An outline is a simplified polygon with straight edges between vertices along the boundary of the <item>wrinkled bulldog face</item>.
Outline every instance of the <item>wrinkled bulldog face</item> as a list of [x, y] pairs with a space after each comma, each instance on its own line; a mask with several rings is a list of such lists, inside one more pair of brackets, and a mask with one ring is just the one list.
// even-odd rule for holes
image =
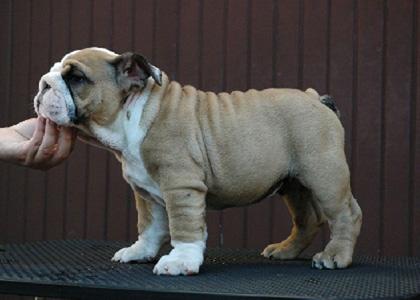
[[108, 50], [100, 48], [88, 48], [82, 50], [78, 50], [70, 53], [63, 58], [61, 62], [55, 63], [48, 73], [42, 76], [39, 83], [39, 90], [34, 99], [34, 107], [37, 114], [49, 119], [62, 126], [75, 126], [91, 121], [104, 125], [114, 120], [124, 101], [129, 94], [142, 89], [146, 84], [149, 77], [153, 78], [157, 84], [161, 85], [161, 71], [152, 65], [140, 54], [127, 53], [120, 55]]

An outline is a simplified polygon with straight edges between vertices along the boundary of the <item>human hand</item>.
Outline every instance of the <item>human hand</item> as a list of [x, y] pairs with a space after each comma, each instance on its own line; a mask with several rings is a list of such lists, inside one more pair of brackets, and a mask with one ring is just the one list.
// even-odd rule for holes
[[14, 126], [7, 128], [7, 133], [2, 135], [0, 138], [7, 141], [7, 145], [3, 147], [3, 159], [20, 165], [42, 170], [46, 170], [57, 165], [66, 159], [70, 154], [73, 148], [77, 134], [77, 130], [72, 128], [58, 128], [56, 124], [39, 116], [37, 119], [30, 119], [22, 122]]

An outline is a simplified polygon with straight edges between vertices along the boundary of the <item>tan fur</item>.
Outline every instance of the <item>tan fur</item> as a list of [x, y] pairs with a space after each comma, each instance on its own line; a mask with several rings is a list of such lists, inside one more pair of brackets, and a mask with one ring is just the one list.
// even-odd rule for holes
[[142, 153], [152, 175], [164, 191], [170, 222], [171, 235], [186, 241], [203, 239], [204, 217], [204, 206], [216, 208], [247, 205], [263, 198], [269, 190], [287, 176], [292, 176], [301, 182], [299, 189], [290, 185], [286, 199], [295, 224], [291, 235], [285, 242], [267, 247], [263, 255], [278, 258], [294, 258], [310, 243], [326, 217], [332, 224], [332, 244], [346, 252], [345, 262], [337, 267], [342, 267], [350, 263], [354, 244], [360, 228], [361, 212], [350, 192], [349, 173], [343, 150], [344, 132], [340, 122], [332, 111], [319, 102], [319, 95], [312, 89], [306, 93], [296, 90], [282, 89], [214, 94], [199, 91], [190, 86], [183, 87], [172, 81], [166, 89], [166, 94], [159, 101], [161, 107], [142, 146]]
[[[351, 263], [353, 250], [361, 225], [361, 211], [351, 193], [349, 172], [344, 152], [344, 130], [336, 115], [319, 101], [319, 95], [315, 90], [273, 89], [215, 94], [198, 90], [191, 86], [183, 86], [164, 75], [162, 87], [155, 85], [144, 110], [140, 126], [149, 128], [140, 150], [148, 171], [160, 187], [168, 214], [171, 239], [184, 242], [203, 241], [206, 237], [205, 209], [248, 205], [263, 198], [286, 178], [294, 179], [284, 187], [286, 201], [293, 219], [293, 228], [290, 237], [281, 243], [268, 246], [263, 252], [264, 256], [285, 259], [295, 258], [311, 241], [324, 221], [328, 221], [331, 231], [331, 240], [324, 251], [314, 257], [315, 266], [328, 268], [345, 267]], [[118, 107], [116, 98], [120, 96], [114, 75], [104, 63], [112, 58], [93, 53], [80, 53], [67, 61], [77, 60], [86, 66], [85, 71], [96, 82], [77, 104], [90, 112], [89, 122], [104, 124], [112, 119]], [[147, 206], [136, 196], [139, 213], [139, 230], [148, 225]]]
[[100, 125], [104, 126], [114, 121], [116, 115], [121, 108], [121, 101], [122, 93], [115, 83], [115, 72], [110, 63], [115, 57], [107, 53], [86, 49], [69, 56], [63, 63], [63, 75], [70, 71], [70, 66], [74, 67], [82, 71], [92, 82], [92, 84], [83, 85], [82, 89], [75, 94], [75, 101], [80, 113], [85, 116], [89, 116], [89, 119]]
[[134, 191], [136, 206], [137, 211], [138, 215], [138, 220], [137, 225], [139, 234], [143, 233], [146, 228], [148, 227], [152, 220], [152, 214], [150, 205], [150, 201], [148, 201], [144, 199], [143, 198], [139, 192]]

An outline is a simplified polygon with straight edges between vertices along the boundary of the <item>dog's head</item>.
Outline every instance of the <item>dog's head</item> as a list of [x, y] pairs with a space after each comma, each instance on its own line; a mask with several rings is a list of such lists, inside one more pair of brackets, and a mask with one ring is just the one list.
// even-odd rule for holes
[[67, 126], [72, 126], [92, 121], [100, 125], [105, 125], [113, 121], [129, 94], [143, 89], [151, 76], [156, 84], [161, 85], [162, 75], [160, 70], [148, 62], [146, 58], [139, 54], [127, 53], [120, 55], [108, 50], [100, 48], [88, 48], [69, 53], [59, 62], [54, 64], [50, 71], [42, 77], [39, 83], [39, 90], [34, 99], [34, 106], [37, 114], [49, 119], [60, 125]]

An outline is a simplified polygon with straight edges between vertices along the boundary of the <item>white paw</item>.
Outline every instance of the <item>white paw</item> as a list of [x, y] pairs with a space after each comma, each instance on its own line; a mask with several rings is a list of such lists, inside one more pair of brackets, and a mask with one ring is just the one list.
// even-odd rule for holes
[[328, 249], [328, 245], [325, 251], [315, 254], [312, 260], [312, 267], [319, 269], [340, 269], [348, 267], [352, 261], [352, 251], [345, 248], [341, 249], [338, 247], [332, 247]]
[[153, 273], [157, 275], [191, 275], [199, 273], [199, 269], [204, 260], [203, 256], [204, 248], [204, 242], [186, 243], [176, 243], [172, 243], [175, 247], [168, 255], [162, 256], [154, 268]]
[[158, 252], [153, 249], [148, 248], [143, 242], [139, 241], [136, 241], [132, 246], [120, 249], [121, 250], [117, 251], [111, 260], [117, 262], [126, 263], [132, 261], [148, 262], [152, 260], [156, 256], [156, 252]]

